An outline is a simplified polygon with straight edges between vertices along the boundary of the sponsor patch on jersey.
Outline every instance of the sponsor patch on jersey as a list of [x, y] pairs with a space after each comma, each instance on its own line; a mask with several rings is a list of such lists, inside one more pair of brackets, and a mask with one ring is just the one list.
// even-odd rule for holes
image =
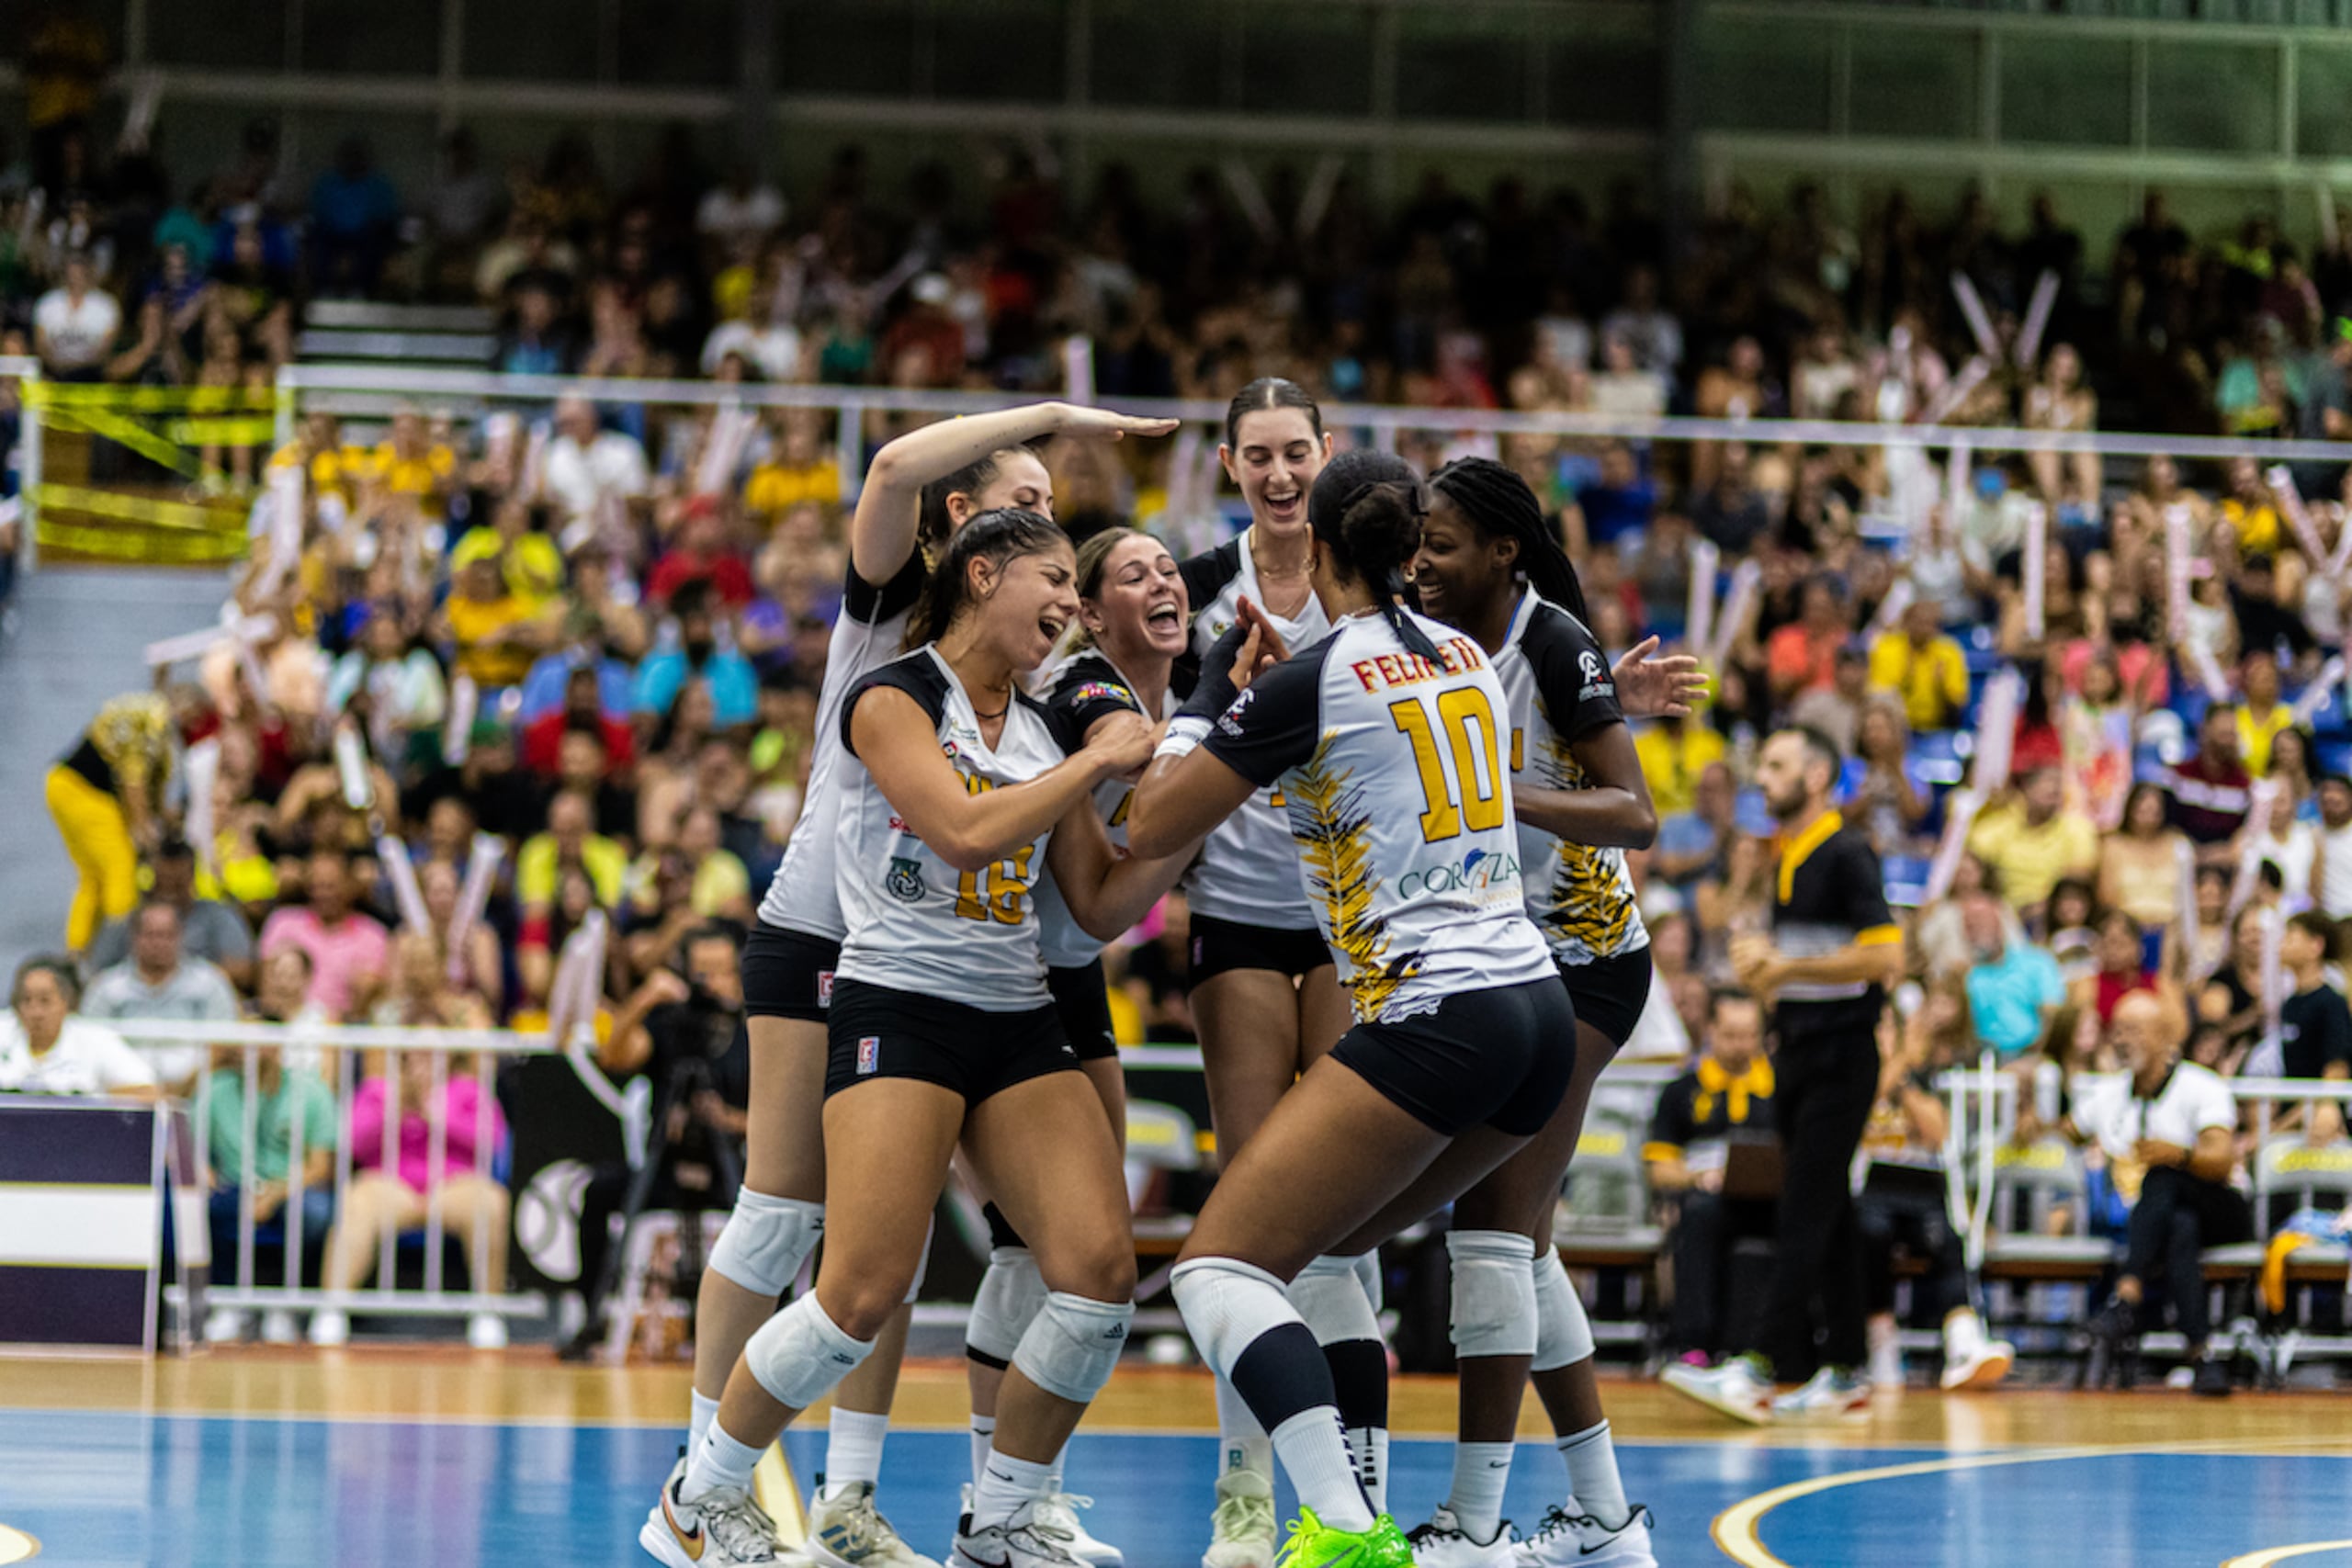
[[912, 857], [892, 857], [885, 883], [887, 891], [902, 902], [916, 903], [923, 898], [926, 891], [920, 862]]
[[820, 970], [817, 978], [817, 995], [820, 1007], [829, 1007], [833, 987], [834, 973], [830, 970]]
[[855, 1070], [858, 1075], [871, 1075], [878, 1069], [878, 1058], [879, 1038], [875, 1036], [865, 1036], [858, 1040], [856, 1049]]
[[1243, 691], [1216, 722], [1217, 729], [1231, 738], [1239, 739], [1244, 733], [1241, 719], [1255, 694], [1255, 687]]
[[1578, 654], [1578, 672], [1584, 683], [1579, 693], [1579, 700], [1589, 700], [1597, 697], [1615, 695], [1613, 682], [1599, 654], [1586, 649]]
[[1072, 698], [1073, 703], [1109, 701], [1139, 709], [1140, 704], [1132, 692], [1124, 685], [1103, 682], [1088, 682], [1078, 688]]
[[1517, 900], [1521, 897], [1521, 865], [1515, 853], [1473, 849], [1458, 861], [1412, 868], [1398, 880], [1398, 896], [1409, 899], [1423, 896], [1468, 895], [1475, 900], [1489, 893]]

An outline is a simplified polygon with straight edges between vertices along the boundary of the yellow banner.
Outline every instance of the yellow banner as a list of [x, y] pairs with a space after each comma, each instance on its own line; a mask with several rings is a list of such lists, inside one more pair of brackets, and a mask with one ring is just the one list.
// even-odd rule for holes
[[247, 514], [244, 507], [233, 502], [222, 506], [168, 501], [65, 484], [42, 484], [31, 491], [38, 513], [45, 519], [52, 511], [84, 513], [156, 528], [232, 537], [242, 550], [246, 531]]
[[46, 381], [23, 385], [25, 401], [31, 406], [78, 407], [96, 406], [143, 411], [187, 412], [275, 411], [278, 400], [275, 389], [224, 386], [182, 387], [122, 386], [102, 383], [65, 383]]

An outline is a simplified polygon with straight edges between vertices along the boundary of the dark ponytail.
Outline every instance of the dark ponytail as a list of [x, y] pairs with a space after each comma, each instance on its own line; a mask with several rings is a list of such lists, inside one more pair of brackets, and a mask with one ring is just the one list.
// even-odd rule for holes
[[1572, 614], [1589, 628], [1591, 618], [1577, 571], [1546, 517], [1538, 498], [1524, 479], [1508, 466], [1487, 457], [1467, 457], [1445, 464], [1430, 477], [1430, 487], [1451, 502], [1484, 536], [1510, 538], [1519, 544], [1518, 564], [1534, 592]]
[[1436, 663], [1438, 649], [1397, 603], [1408, 592], [1404, 569], [1419, 548], [1425, 507], [1418, 474], [1402, 458], [1378, 451], [1350, 451], [1334, 459], [1317, 475], [1308, 498], [1309, 525], [1315, 537], [1331, 553], [1340, 574], [1363, 582], [1372, 592], [1381, 615], [1408, 650]]
[[1068, 547], [1068, 536], [1056, 524], [1035, 513], [1015, 509], [998, 509], [978, 514], [956, 530], [933, 571], [909, 623], [909, 647], [940, 641], [960, 615], [976, 604], [969, 592], [968, 567], [975, 558], [987, 558], [1001, 570], [1012, 559]]
[[1228, 448], [1238, 448], [1238, 430], [1241, 419], [1249, 412], [1294, 408], [1305, 413], [1318, 440], [1324, 434], [1318, 405], [1311, 394], [1295, 381], [1276, 377], [1261, 377], [1247, 384], [1230, 401], [1224, 423], [1226, 445]]

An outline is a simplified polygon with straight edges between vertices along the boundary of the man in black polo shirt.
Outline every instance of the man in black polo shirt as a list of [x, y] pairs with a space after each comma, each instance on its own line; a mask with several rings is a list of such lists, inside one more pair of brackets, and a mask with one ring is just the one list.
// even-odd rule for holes
[[[1774, 1002], [1776, 1120], [1784, 1148], [1773, 1276], [1763, 1320], [1762, 1341], [1713, 1369], [1676, 1366], [1664, 1374], [1667, 1385], [1742, 1421], [1833, 1415], [1867, 1402], [1864, 1292], [1849, 1171], [1875, 1099], [1881, 1066], [1875, 1034], [1887, 987], [1902, 974], [1902, 940], [1885, 900], [1880, 863], [1864, 833], [1847, 827], [1829, 801], [1843, 761], [1834, 742], [1811, 729], [1785, 729], [1772, 735], [1760, 753], [1757, 779], [1779, 827], [1772, 933], [1735, 938], [1730, 956], [1742, 985]], [[1810, 1300], [1819, 1295], [1827, 1333], [1818, 1371], [1798, 1392], [1773, 1399], [1772, 1368], [1794, 1368], [1814, 1359]]]

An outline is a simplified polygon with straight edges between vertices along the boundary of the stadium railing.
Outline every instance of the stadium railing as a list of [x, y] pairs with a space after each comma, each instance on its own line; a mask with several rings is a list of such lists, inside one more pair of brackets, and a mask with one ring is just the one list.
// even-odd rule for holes
[[[249, 1161], [257, 1146], [258, 1083], [264, 1052], [280, 1051], [287, 1070], [319, 1069], [334, 1094], [335, 1143], [332, 1184], [334, 1223], [345, 1217], [357, 1155], [348, 1135], [364, 1057], [379, 1052], [388, 1100], [376, 1169], [397, 1172], [401, 1147], [401, 1059], [414, 1054], [431, 1059], [431, 1097], [437, 1101], [454, 1069], [470, 1074], [484, 1105], [495, 1104], [493, 1080], [501, 1063], [555, 1050], [546, 1036], [509, 1032], [125, 1019], [107, 1022], [134, 1048], [146, 1055], [203, 1053], [191, 1101], [202, 1184], [214, 1187], [214, 1152], [210, 1117], [216, 1061], [225, 1057], [243, 1077], [239, 1142]], [[447, 1213], [439, 1182], [425, 1194], [425, 1220], [420, 1230], [380, 1237], [373, 1283], [357, 1291], [336, 1292], [303, 1285], [306, 1242], [300, 1219], [306, 1193], [307, 1129], [300, 1115], [291, 1117], [287, 1191], [275, 1228], [256, 1219], [253, 1180], [239, 1180], [235, 1256], [212, 1258], [205, 1296], [208, 1307], [311, 1310], [333, 1306], [356, 1314], [540, 1316], [547, 1307], [540, 1294], [508, 1292], [504, 1280], [488, 1280], [487, 1235], [479, 1234], [467, 1265], [466, 1290], [454, 1287], [447, 1269]], [[503, 1140], [476, 1140], [472, 1175], [504, 1182]], [[422, 1239], [421, 1285], [402, 1288], [397, 1265], [403, 1240]], [[428, 1121], [427, 1168], [439, 1170], [447, 1151], [448, 1128], [437, 1116]], [[283, 1269], [271, 1271], [281, 1283], [261, 1283], [255, 1259], [268, 1238], [283, 1247]], [[189, 1300], [183, 1281], [171, 1299], [184, 1310]], [[469, 1068], [452, 1063], [458, 1055], [473, 1057]]]

